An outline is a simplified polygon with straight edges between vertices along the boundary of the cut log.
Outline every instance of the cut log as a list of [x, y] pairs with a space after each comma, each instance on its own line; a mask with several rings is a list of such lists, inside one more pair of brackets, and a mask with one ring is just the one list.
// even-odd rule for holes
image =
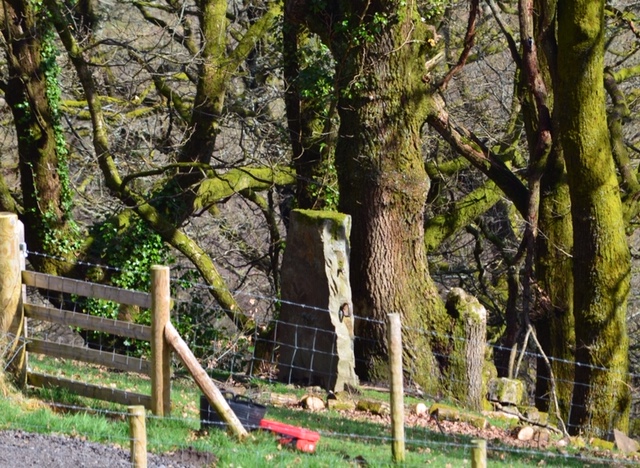
[[340, 411], [350, 411], [355, 410], [356, 406], [355, 402], [351, 400], [328, 399], [327, 404], [328, 408], [333, 410]]
[[270, 404], [277, 406], [295, 406], [299, 405], [300, 400], [295, 394], [291, 394], [270, 393], [269, 400]]
[[479, 429], [485, 429], [488, 425], [488, 421], [484, 417], [462, 411], [457, 408], [436, 403], [430, 407], [429, 412], [431, 416], [441, 421], [466, 422]]
[[324, 410], [326, 406], [325, 405], [324, 401], [320, 398], [316, 396], [310, 395], [305, 395], [301, 401], [301, 405], [305, 408], [314, 411]]
[[389, 403], [385, 402], [378, 401], [372, 400], [361, 400], [356, 403], [356, 409], [362, 411], [366, 411], [373, 414], [380, 415], [390, 415], [390, 408]]
[[427, 414], [427, 408], [425, 404], [423, 403], [417, 403], [414, 408], [415, 415], [422, 416]]

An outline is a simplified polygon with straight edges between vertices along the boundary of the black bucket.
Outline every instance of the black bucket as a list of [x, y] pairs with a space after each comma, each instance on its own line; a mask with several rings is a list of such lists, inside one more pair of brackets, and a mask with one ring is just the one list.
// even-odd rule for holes
[[[248, 430], [258, 429], [261, 421], [264, 417], [267, 409], [266, 406], [256, 403], [251, 399], [242, 395], [237, 395], [227, 391], [224, 395], [227, 402], [244, 427]], [[201, 394], [200, 399], [200, 412], [201, 430], [212, 427], [219, 428], [226, 428], [226, 424], [220, 417], [217, 411], [210, 406], [209, 402], [205, 396]]]

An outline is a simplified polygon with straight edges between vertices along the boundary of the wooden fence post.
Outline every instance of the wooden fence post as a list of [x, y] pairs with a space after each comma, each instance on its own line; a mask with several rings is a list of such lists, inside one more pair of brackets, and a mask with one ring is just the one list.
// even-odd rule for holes
[[155, 416], [165, 416], [170, 414], [170, 348], [164, 337], [164, 330], [170, 319], [171, 300], [170, 295], [170, 272], [168, 267], [155, 265], [151, 269], [151, 326], [152, 330], [151, 349], [151, 410]]
[[472, 468], [487, 468], [486, 455], [486, 440], [482, 439], [475, 439], [472, 441], [474, 445], [472, 448]]
[[22, 272], [24, 261], [23, 255], [20, 251], [21, 235], [24, 231], [16, 214], [5, 212], [0, 212], [0, 356], [8, 361], [10, 371], [14, 376], [17, 385], [22, 388], [26, 383], [25, 346], [20, 347], [20, 343], [24, 333], [24, 314], [22, 306]]
[[130, 434], [130, 447], [131, 465], [135, 468], [147, 468], [147, 440], [146, 431], [145, 410], [144, 406], [128, 406], [128, 415]]
[[245, 439], [249, 434], [231, 408], [219, 389], [215, 386], [210, 378], [179, 334], [173, 325], [169, 321], [165, 328], [165, 337], [189, 371], [211, 405], [216, 411], [232, 432], [241, 440]]
[[402, 347], [401, 320], [398, 313], [387, 314], [388, 320], [388, 333], [391, 388], [390, 398], [392, 433], [393, 438], [392, 445], [392, 454], [394, 462], [401, 463], [405, 460], [404, 406], [403, 395], [403, 370]]

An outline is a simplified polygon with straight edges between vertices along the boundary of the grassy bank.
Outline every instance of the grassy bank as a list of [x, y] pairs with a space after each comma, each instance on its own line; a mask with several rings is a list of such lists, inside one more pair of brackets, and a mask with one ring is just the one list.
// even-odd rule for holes
[[[312, 412], [289, 408], [268, 407], [267, 418], [320, 432], [321, 439], [314, 454], [303, 453], [280, 445], [275, 435], [265, 431], [253, 431], [247, 441], [240, 443], [225, 432], [217, 429], [201, 430], [198, 405], [200, 392], [188, 376], [175, 378], [172, 383], [172, 412], [170, 417], [156, 418], [149, 414], [147, 421], [148, 451], [159, 453], [193, 450], [213, 453], [217, 459], [216, 466], [231, 467], [280, 466], [329, 467], [356, 466], [392, 466], [390, 427], [382, 421], [354, 419], [347, 413], [330, 410]], [[4, 390], [5, 398], [0, 399], [0, 428], [38, 432], [66, 434], [129, 448], [129, 433], [125, 407], [83, 398], [57, 389], [33, 389], [26, 395], [11, 390], [5, 385]], [[470, 466], [471, 440], [468, 436], [442, 433], [422, 427], [406, 427], [407, 446], [405, 466]], [[585, 461], [591, 466], [611, 466], [610, 462], [594, 454], [562, 452], [554, 448], [547, 451], [516, 450], [491, 439], [489, 443], [489, 465], [538, 466], [542, 464], [557, 466], [585, 466]], [[98, 383], [147, 394], [150, 387], [146, 377], [114, 372], [85, 364], [67, 363], [51, 358], [32, 358], [29, 365], [40, 372], [78, 379], [88, 383]], [[304, 390], [256, 381], [246, 383], [249, 393], [256, 396], [270, 392], [303, 394]], [[389, 399], [385, 393], [370, 392], [368, 398]]]

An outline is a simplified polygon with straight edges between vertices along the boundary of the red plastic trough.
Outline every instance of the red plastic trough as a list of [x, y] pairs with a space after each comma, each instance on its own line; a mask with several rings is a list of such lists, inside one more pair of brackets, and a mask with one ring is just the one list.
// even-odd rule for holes
[[298, 427], [267, 419], [262, 419], [260, 422], [260, 427], [264, 429], [269, 430], [281, 436], [280, 441], [281, 443], [294, 445], [296, 449], [304, 452], [313, 453], [320, 438], [320, 434], [319, 433]]

